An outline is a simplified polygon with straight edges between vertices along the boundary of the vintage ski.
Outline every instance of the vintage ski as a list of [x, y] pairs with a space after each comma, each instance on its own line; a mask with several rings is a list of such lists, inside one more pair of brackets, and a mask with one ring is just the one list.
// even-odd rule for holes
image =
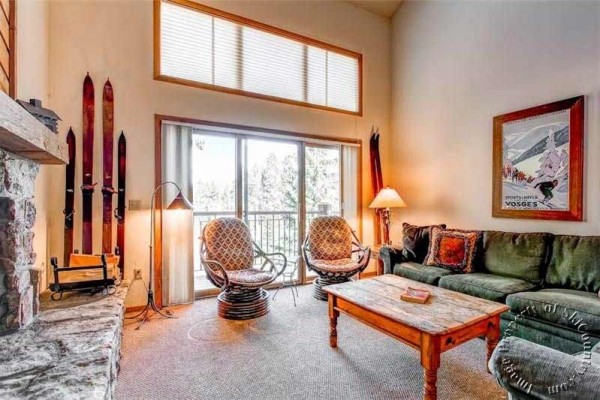
[[[379, 152], [379, 132], [372, 128], [369, 143], [371, 173], [371, 178], [373, 193], [375, 197], [383, 187], [382, 183], [381, 166]], [[375, 243], [380, 244], [382, 243], [381, 224], [379, 212], [377, 212], [374, 224], [374, 235]]]
[[117, 246], [115, 253], [120, 255], [119, 266], [121, 272], [121, 276], [124, 276], [125, 244], [125, 216], [126, 184], [126, 139], [124, 133], [121, 131], [118, 142], [118, 173], [117, 206], [115, 210], [115, 216], [117, 220]]
[[88, 73], [84, 79], [83, 90], [83, 121], [82, 125], [83, 131], [83, 138], [82, 143], [83, 151], [82, 162], [83, 168], [82, 185], [81, 187], [83, 200], [82, 205], [82, 252], [85, 254], [92, 254], [92, 203], [95, 183], [93, 183], [93, 161], [94, 139], [94, 89], [92, 80]]
[[114, 130], [114, 101], [112, 85], [108, 79], [103, 87], [103, 185], [102, 189], [103, 201], [102, 249], [102, 253], [106, 254], [112, 252], [112, 221], [113, 215], [112, 198], [115, 191], [113, 187], [113, 152]]
[[74, 203], [75, 191], [74, 193], [75, 177], [76, 149], [76, 139], [71, 127], [68, 132], [66, 140], [68, 145], [69, 161], [68, 165], [66, 166], [65, 183], [65, 204], [63, 212], [64, 214], [64, 254], [63, 265], [69, 266], [70, 255], [73, 251], [73, 239], [74, 217]]
[[375, 144], [374, 149], [375, 147], [375, 159], [376, 173], [377, 191], [379, 192], [383, 187], [382, 172], [380, 156], [380, 150], [379, 141], [380, 137], [379, 130], [378, 127], [375, 133], [375, 139], [374, 137]]

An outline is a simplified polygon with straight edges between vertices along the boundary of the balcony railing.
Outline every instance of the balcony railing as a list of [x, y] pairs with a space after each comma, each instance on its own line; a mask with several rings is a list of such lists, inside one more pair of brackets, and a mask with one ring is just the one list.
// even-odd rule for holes
[[[266, 252], [283, 252], [290, 260], [299, 254], [300, 245], [298, 235], [298, 211], [249, 211], [245, 215], [244, 221], [249, 226], [253, 240]], [[235, 211], [194, 211], [194, 238], [200, 238], [204, 227], [211, 220], [223, 217], [235, 217]], [[201, 267], [200, 258], [200, 240], [194, 240], [195, 290], [210, 289], [212, 285], [207, 280]], [[337, 213], [322, 211], [307, 211], [307, 225], [314, 218], [321, 215], [331, 215]]]

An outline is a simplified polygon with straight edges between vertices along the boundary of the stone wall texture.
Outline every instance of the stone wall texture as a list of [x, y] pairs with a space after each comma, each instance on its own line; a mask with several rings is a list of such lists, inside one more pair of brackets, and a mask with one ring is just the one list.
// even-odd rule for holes
[[35, 179], [39, 171], [39, 166], [36, 162], [20, 158], [12, 154], [0, 149], [0, 335], [12, 332], [26, 326], [31, 323], [39, 307], [39, 271], [34, 269], [35, 255], [33, 248], [33, 234], [32, 229], [35, 222], [36, 212], [33, 200]]
[[119, 364], [125, 302], [128, 289], [128, 282], [124, 281], [113, 295], [66, 294], [63, 300], [53, 302], [46, 294], [43, 301], [48, 303], [31, 324], [15, 333], [0, 337], [0, 399], [113, 399]]

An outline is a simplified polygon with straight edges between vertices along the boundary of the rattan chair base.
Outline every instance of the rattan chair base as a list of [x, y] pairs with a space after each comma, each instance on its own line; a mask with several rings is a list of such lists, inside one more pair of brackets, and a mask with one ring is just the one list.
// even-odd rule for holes
[[265, 289], [260, 288], [255, 289], [240, 291], [223, 291], [218, 296], [218, 315], [224, 319], [237, 320], [246, 320], [255, 318], [266, 315], [269, 311], [269, 296]]
[[328, 297], [327, 296], [327, 292], [323, 291], [323, 287], [334, 284], [341, 283], [349, 281], [349, 279], [344, 277], [340, 278], [330, 279], [322, 277], [317, 277], [313, 282], [313, 297], [318, 300], [327, 301]]

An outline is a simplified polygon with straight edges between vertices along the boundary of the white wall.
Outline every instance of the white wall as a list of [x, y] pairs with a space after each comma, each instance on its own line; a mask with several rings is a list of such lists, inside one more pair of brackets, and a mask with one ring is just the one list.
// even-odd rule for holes
[[[392, 158], [390, 162], [395, 185], [408, 204], [408, 208], [397, 211], [392, 238], [399, 241], [401, 234], [400, 220], [423, 224], [443, 221], [454, 227], [516, 231], [548, 231], [556, 233], [600, 234], [600, 209], [597, 202], [600, 197], [600, 105], [600, 2], [421, 2], [411, 1], [401, 5], [392, 22], [392, 132]], [[497, 115], [571, 97], [585, 94], [585, 222], [555, 222], [528, 220], [495, 219], [491, 217], [492, 191], [492, 117]]]
[[[77, 135], [79, 156], [81, 148], [81, 100], [82, 82], [87, 70], [93, 76], [96, 92], [96, 148], [94, 172], [96, 182], [101, 182], [101, 138], [100, 107], [101, 87], [109, 76], [115, 91], [115, 128], [125, 130], [128, 141], [128, 162], [127, 191], [129, 199], [141, 199], [147, 207], [154, 182], [154, 114], [163, 114], [325, 135], [362, 138], [368, 148], [368, 135], [371, 124], [379, 125], [383, 134], [389, 134], [390, 102], [390, 22], [344, 2], [299, 2], [223, 1], [206, 3], [221, 9], [360, 52], [364, 55], [364, 118], [192, 88], [153, 80], [153, 2], [147, 1], [59, 1], [50, 3], [50, 94], [52, 106], [63, 119], [62, 134], [72, 125]], [[128, 213], [126, 241], [126, 272], [131, 278], [133, 267], [147, 269], [147, 211]], [[64, 177], [57, 174], [56, 190], [51, 202], [49, 234], [51, 254], [62, 255], [62, 209]], [[94, 250], [99, 251], [101, 236], [101, 197], [98, 190], [94, 199]], [[372, 197], [368, 180], [368, 149], [363, 152], [363, 199], [366, 206]], [[141, 285], [136, 285], [127, 304], [136, 305], [145, 301]], [[365, 208], [364, 229], [366, 242], [371, 242], [372, 232], [370, 213]], [[80, 223], [76, 219], [75, 243], [80, 244]], [[385, 168], [388, 154], [384, 152], [382, 162]], [[78, 164], [76, 180], [80, 180], [81, 172]], [[82, 210], [79, 197], [75, 209]], [[382, 145], [390, 144], [385, 136]]]
[[[40, 99], [45, 107], [52, 107], [48, 101], [49, 81], [49, 8], [47, 2], [32, 0], [19, 0], [16, 9], [16, 49], [16, 80], [17, 84], [16, 97], [25, 100], [32, 98]], [[47, 244], [47, 232], [49, 220], [49, 194], [51, 190], [51, 170], [59, 171], [63, 168], [50, 166], [42, 166], [38, 175], [35, 188], [36, 222], [33, 230], [35, 235], [33, 245], [37, 255], [35, 267], [45, 271], [48, 263]], [[46, 276], [44, 272], [41, 277], [41, 287], [46, 288]]]

